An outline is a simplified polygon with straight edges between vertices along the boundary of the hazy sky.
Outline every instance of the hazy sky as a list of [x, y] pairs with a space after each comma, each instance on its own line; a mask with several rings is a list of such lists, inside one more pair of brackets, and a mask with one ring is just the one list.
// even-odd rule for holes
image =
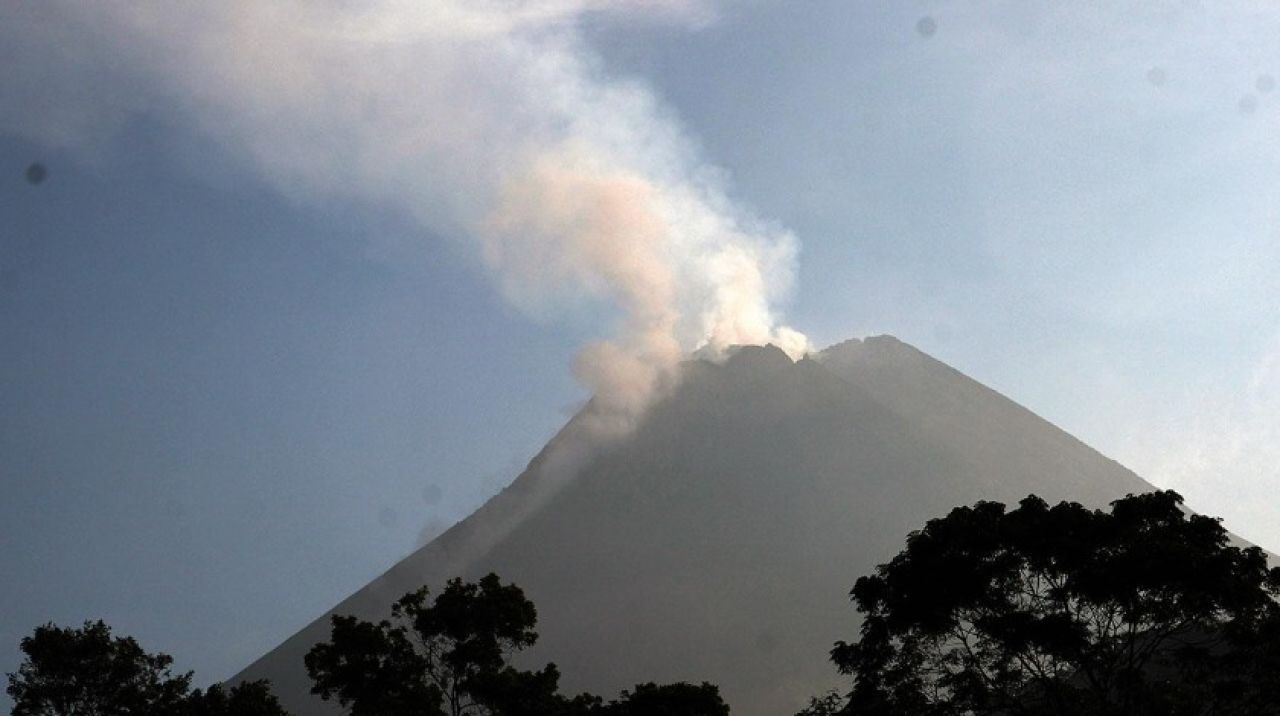
[[[387, 2], [354, 18], [349, 3], [228, 3], [197, 11], [165, 3], [10, 3], [0, 6], [0, 591], [0, 672], [16, 665], [16, 641], [39, 622], [103, 618], [207, 680], [225, 678], [481, 502], [511, 478], [587, 396], [586, 385], [618, 386], [619, 375], [594, 373], [582, 345], [604, 337], [649, 380], [662, 374], [667, 347], [803, 331], [817, 347], [854, 336], [890, 332], [1003, 392], [1268, 548], [1280, 543], [1280, 88], [1280, 13], [1265, 3], [1148, 2], [1113, 11], [1012, 2], [602, 2], [598, 0]], [[576, 199], [616, 194], [641, 195], [657, 221], [699, 226], [653, 255], [605, 243]], [[509, 236], [511, 223], [535, 227], [528, 242]]]

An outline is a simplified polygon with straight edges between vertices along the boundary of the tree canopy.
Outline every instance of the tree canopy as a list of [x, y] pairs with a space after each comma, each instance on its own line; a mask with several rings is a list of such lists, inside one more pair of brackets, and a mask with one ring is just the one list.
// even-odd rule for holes
[[517, 671], [507, 663], [510, 655], [536, 643], [536, 609], [516, 585], [503, 585], [492, 573], [474, 584], [452, 579], [432, 603], [426, 587], [405, 595], [392, 606], [392, 619], [373, 623], [350, 616], [333, 616], [330, 642], [317, 644], [304, 659], [314, 684], [312, 692], [349, 708], [354, 716], [392, 715], [423, 716], [487, 713], [500, 706], [512, 708], [540, 702], [555, 692], [559, 677], [552, 665], [540, 672]]
[[650, 682], [637, 685], [634, 689], [621, 691], [621, 698], [605, 706], [598, 706], [588, 712], [602, 716], [728, 716], [730, 712], [728, 705], [723, 701], [716, 686], [706, 682], [696, 685], [681, 683], [660, 685]]
[[267, 680], [238, 683], [229, 689], [216, 684], [204, 691], [196, 690], [187, 699], [183, 710], [179, 712], [181, 716], [289, 716], [271, 691]]
[[589, 693], [568, 697], [559, 692], [559, 670], [551, 663], [537, 671], [519, 670], [510, 663], [511, 655], [536, 644], [536, 609], [515, 584], [503, 584], [497, 575], [490, 574], [475, 583], [452, 579], [432, 602], [427, 587], [405, 595], [392, 606], [392, 618], [374, 623], [349, 616], [333, 616], [330, 641], [317, 644], [304, 659], [313, 683], [312, 692], [327, 700], [335, 700], [356, 716], [720, 716], [730, 713], [714, 685], [642, 683], [609, 703]]
[[287, 716], [264, 681], [241, 684], [228, 691], [217, 685], [205, 691], [190, 689], [192, 673], [173, 674], [171, 656], [146, 652], [132, 637], [113, 637], [109, 626], [100, 620], [87, 622], [80, 628], [59, 627], [51, 623], [39, 626], [19, 643], [24, 659], [17, 672], [8, 675], [7, 693], [14, 701], [12, 716]]
[[56, 716], [66, 714], [144, 714], [176, 711], [187, 696], [192, 674], [173, 675], [170, 671], [172, 658], [163, 654], [152, 655], [145, 652], [133, 638], [113, 636], [104, 621], [86, 622], [80, 629], [59, 627], [51, 623], [36, 628], [33, 635], [22, 640], [19, 646], [25, 657], [17, 672], [8, 675], [7, 693], [14, 699], [13, 716]]
[[1033, 495], [1011, 510], [994, 501], [958, 508], [909, 535], [905, 551], [855, 583], [851, 595], [864, 620], [856, 643], [838, 642], [831, 659], [855, 681], [843, 714], [1279, 714], [1277, 697], [1280, 570], [1270, 569], [1261, 549], [1234, 547], [1218, 520], [1185, 512], [1179, 494], [1167, 490], [1113, 501], [1109, 513], [1066, 502], [1051, 507]]

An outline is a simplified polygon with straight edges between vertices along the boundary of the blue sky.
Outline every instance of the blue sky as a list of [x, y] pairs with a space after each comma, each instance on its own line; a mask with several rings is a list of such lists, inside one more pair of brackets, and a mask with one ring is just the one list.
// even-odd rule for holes
[[[227, 676], [500, 489], [588, 395], [571, 370], [582, 345], [603, 336], [626, 343], [634, 310], [606, 273], [568, 261], [550, 283], [494, 258], [473, 217], [506, 151], [561, 134], [601, 149], [591, 160], [622, 167], [696, 203], [692, 216], [732, 217], [763, 267], [771, 330], [793, 325], [819, 347], [853, 336], [891, 332], [996, 388], [1267, 547], [1280, 548], [1280, 317], [1280, 89], [1280, 14], [1265, 3], [1147, 3], [1123, 10], [1050, 8], [1022, 3], [666, 2], [657, 5], [551, 0], [540, 3], [482, 3], [484, 14], [442, 20], [458, 3], [381, 3], [372, 15], [380, 39], [436, 21], [460, 34], [368, 64], [338, 65], [280, 25], [299, 5], [279, 3], [277, 18], [232, 2], [209, 18], [157, 5], [12, 4], [0, 13], [0, 127], [0, 574], [0, 641], [12, 646], [37, 623], [101, 617], [210, 680]], [[484, 65], [544, 49], [572, 66], [546, 69], [564, 95], [541, 97]], [[39, 185], [23, 177], [32, 161], [49, 170]], [[346, 92], [367, 84], [369, 97], [353, 110]], [[489, 55], [524, 32], [536, 41]], [[17, 663], [6, 645], [0, 671]]]

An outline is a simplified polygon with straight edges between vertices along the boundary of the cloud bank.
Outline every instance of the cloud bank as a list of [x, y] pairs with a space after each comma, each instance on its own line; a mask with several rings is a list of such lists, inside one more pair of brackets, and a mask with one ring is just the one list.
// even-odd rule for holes
[[596, 395], [593, 404], [602, 431], [625, 430], [651, 401], [674, 383], [679, 359], [697, 349], [716, 355], [734, 344], [774, 342], [795, 356], [808, 348], [804, 335], [780, 325], [774, 306], [788, 288], [796, 245], [791, 233], [759, 220], [728, 197], [721, 172], [703, 160], [678, 123], [643, 84], [610, 77], [577, 31], [584, 21], [638, 21], [697, 24], [712, 18], [709, 5], [686, 0], [382, 0], [374, 2], [233, 0], [206, 4], [113, 1], [93, 2], [8, 3], [0, 12], [0, 41], [12, 50], [0, 89], [19, 100], [0, 110], [0, 130], [55, 145], [91, 148], [135, 113], [157, 113], [176, 118], [248, 162], [283, 193], [312, 200], [354, 200], [406, 212], [432, 233], [472, 240], [511, 302], [539, 316], [588, 300], [617, 307], [617, 326], [579, 352], [574, 373]]

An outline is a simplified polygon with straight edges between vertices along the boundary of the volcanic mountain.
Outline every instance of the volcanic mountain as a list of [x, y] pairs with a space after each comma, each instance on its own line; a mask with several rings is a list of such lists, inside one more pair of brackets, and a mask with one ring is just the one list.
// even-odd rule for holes
[[[383, 617], [394, 599], [424, 584], [437, 588], [453, 575], [473, 579], [491, 571], [521, 586], [538, 608], [540, 638], [527, 663], [557, 662], [565, 691], [612, 695], [641, 681], [709, 681], [718, 684], [736, 715], [793, 714], [812, 696], [840, 682], [826, 655], [835, 639], [856, 637], [857, 620], [847, 594], [855, 579], [898, 553], [908, 532], [955, 506], [985, 499], [1014, 502], [1032, 492], [1052, 502], [1068, 499], [1099, 507], [1123, 495], [1155, 489], [1138, 476], [1010, 400], [893, 337], [849, 341], [795, 362], [774, 346], [741, 348], [722, 364], [690, 360], [676, 392], [653, 407], [634, 432], [590, 454], [563, 456], [583, 429], [581, 415], [572, 420], [513, 483], [475, 513], [408, 557], [241, 672], [233, 680], [269, 678], [288, 708], [302, 716], [332, 711], [309, 693], [302, 655], [327, 637], [330, 613]], [[568, 461], [575, 468], [567, 481], [554, 478]]]

